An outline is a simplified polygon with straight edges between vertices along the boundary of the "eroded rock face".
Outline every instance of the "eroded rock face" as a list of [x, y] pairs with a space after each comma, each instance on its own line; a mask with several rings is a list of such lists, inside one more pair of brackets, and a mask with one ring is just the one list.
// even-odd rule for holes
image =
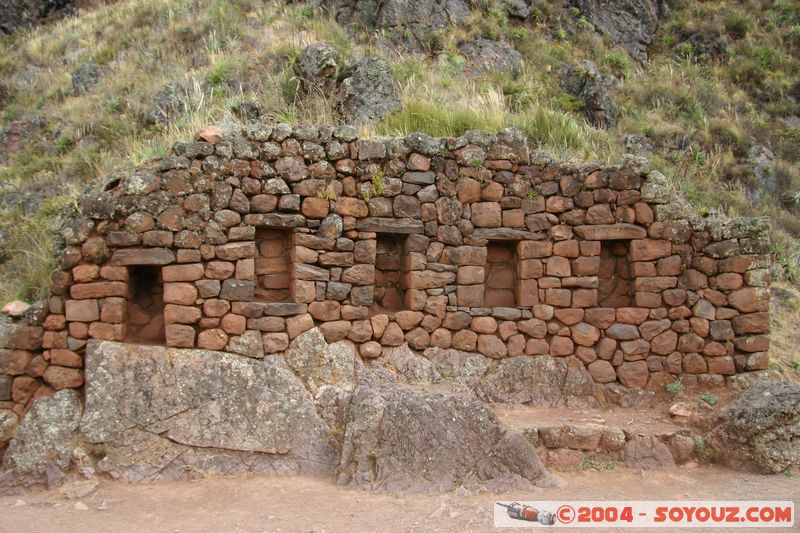
[[318, 91], [321, 95], [330, 94], [335, 91], [340, 65], [339, 53], [334, 47], [325, 43], [315, 43], [308, 46], [301, 51], [293, 68], [296, 74], [300, 79], [303, 88], [305, 92]]
[[344, 118], [358, 122], [381, 118], [401, 108], [401, 104], [398, 98], [392, 81], [390, 65], [383, 59], [365, 59], [356, 66], [352, 75], [341, 82], [336, 98], [336, 104], [337, 110]]
[[30, 485], [46, 481], [48, 485], [58, 484], [70, 467], [73, 459], [73, 436], [80, 422], [81, 406], [77, 392], [73, 390], [61, 390], [51, 397], [41, 398], [35, 402], [31, 410], [25, 417], [11, 440], [4, 458], [4, 464], [14, 478], [24, 485]]
[[289, 366], [311, 392], [315, 394], [322, 386], [331, 385], [351, 392], [355, 385], [355, 369], [357, 364], [361, 362], [355, 355], [355, 350], [352, 344], [346, 341], [340, 341], [332, 344], [328, 344], [319, 328], [313, 328], [298, 336], [291, 344], [286, 355], [286, 360]]
[[[88, 442], [105, 445], [107, 452], [100, 469], [129, 480], [162, 470], [174, 471], [187, 462], [206, 460], [213, 461], [213, 448], [249, 453], [250, 463], [262, 470], [317, 473], [330, 472], [338, 461], [336, 446], [329, 429], [317, 414], [311, 395], [291, 371], [276, 364], [217, 352], [128, 345], [104, 341], [88, 343], [87, 351], [87, 378], [86, 405], [81, 424], [81, 431]], [[230, 463], [231, 459], [218, 457], [218, 461]], [[227, 471], [228, 466], [220, 466], [221, 471]]]
[[478, 394], [487, 402], [522, 403], [541, 407], [576, 406], [597, 405], [596, 386], [583, 364], [574, 357], [558, 358], [540, 356], [538, 357], [516, 357], [500, 361], [494, 371], [489, 370], [478, 387]]
[[523, 56], [506, 42], [500, 42], [481, 38], [462, 44], [458, 49], [466, 56], [473, 74], [479, 75], [491, 72], [505, 72], [516, 78], [520, 73]]
[[794, 383], [770, 381], [755, 383], [743, 392], [721, 415], [721, 423], [706, 436], [706, 444], [718, 452], [722, 461], [731, 468], [767, 473], [777, 473], [791, 467], [800, 465], [800, 385]]
[[430, 48], [437, 39], [437, 34], [446, 29], [448, 25], [460, 23], [469, 17], [469, 4], [461, 0], [424, 0], [416, 2], [410, 2], [406, 0], [391, 0], [384, 2], [373, 0], [328, 0], [326, 3], [337, 21], [345, 26], [366, 28], [368, 30], [382, 30], [389, 40], [404, 48], [415, 51], [422, 51]]
[[73, 9], [75, 2], [74, 0], [8, 0], [3, 3], [3, 7], [0, 11], [0, 33], [11, 33], [20, 28], [32, 26], [36, 25], [44, 19], [69, 13]]
[[586, 17], [595, 27], [599, 31], [610, 38], [613, 42], [622, 46], [632, 55], [641, 59], [646, 59], [646, 50], [659, 26], [659, 9], [657, 0], [574, 0], [574, 4], [580, 9], [582, 15]]
[[585, 115], [588, 121], [595, 127], [606, 128], [615, 124], [614, 105], [606, 90], [608, 81], [604, 78], [592, 61], [586, 60], [579, 64], [570, 66], [562, 70], [559, 81], [563, 89], [570, 94], [583, 101]]
[[391, 385], [375, 380], [368, 380], [356, 387], [350, 407], [341, 463], [337, 472], [337, 483], [375, 490], [448, 491], [461, 487], [471, 490], [529, 490], [534, 486], [555, 486], [560, 481], [547, 473], [533, 447], [521, 434], [507, 432], [490, 410], [469, 389], [449, 386], [430, 386], [425, 388]]

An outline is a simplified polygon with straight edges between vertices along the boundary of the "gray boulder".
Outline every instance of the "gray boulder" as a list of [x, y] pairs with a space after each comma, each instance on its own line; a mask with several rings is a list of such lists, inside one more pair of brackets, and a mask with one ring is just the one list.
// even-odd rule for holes
[[562, 69], [559, 74], [559, 81], [563, 90], [579, 99], [583, 102], [585, 116], [590, 124], [599, 128], [606, 128], [615, 125], [614, 106], [606, 90], [608, 82], [598, 70], [593, 62], [589, 60], [584, 60], [580, 64], [568, 66]]
[[800, 384], [775, 381], [757, 382], [744, 391], [721, 415], [720, 422], [705, 438], [705, 443], [717, 452], [722, 462], [732, 468], [763, 473], [777, 473], [791, 467], [800, 466]]
[[356, 65], [352, 75], [343, 80], [337, 93], [336, 100], [337, 110], [345, 119], [358, 122], [381, 118], [400, 109], [401, 104], [392, 81], [391, 69], [387, 61], [383, 59], [365, 59]]
[[459, 49], [466, 57], [473, 75], [480, 75], [491, 72], [501, 72], [510, 74], [516, 78], [520, 73], [521, 65], [524, 59], [520, 53], [507, 43], [480, 38], [460, 45]]
[[481, 354], [465, 352], [453, 349], [428, 348], [424, 354], [435, 366], [441, 376], [448, 380], [463, 384], [475, 389], [478, 385], [481, 378], [483, 376], [490, 364], [490, 360]]
[[582, 15], [600, 32], [611, 39], [611, 41], [623, 47], [633, 56], [643, 60], [647, 57], [646, 52], [659, 26], [659, 0], [573, 0], [573, 4], [580, 10]]
[[332, 46], [325, 43], [315, 43], [304, 48], [298, 56], [293, 68], [295, 74], [300, 80], [302, 89], [306, 92], [317, 91], [325, 96], [335, 92], [340, 67], [339, 52]]
[[338, 460], [337, 445], [324, 421], [317, 414], [311, 395], [292, 372], [276, 364], [218, 352], [129, 345], [103, 341], [89, 341], [86, 352], [86, 407], [81, 423], [81, 432], [86, 440], [99, 446], [106, 454], [97, 468], [116, 477], [131, 480], [158, 479], [191, 476], [193, 471], [232, 473], [245, 471], [331, 473]]
[[332, 385], [350, 391], [354, 390], [356, 377], [356, 365], [361, 364], [361, 360], [355, 356], [355, 347], [347, 341], [340, 341], [332, 344], [328, 344], [319, 328], [315, 327], [303, 333], [293, 340], [286, 354], [286, 362], [291, 369], [300, 379], [308, 390], [315, 394], [323, 385]]
[[391, 370], [397, 375], [401, 376], [404, 381], [414, 384], [426, 384], [435, 383], [441, 381], [442, 377], [437, 370], [436, 366], [429, 360], [413, 352], [405, 342], [402, 346], [390, 348], [384, 347], [382, 356], [375, 361], [378, 364], [382, 365]]
[[466, 20], [470, 14], [468, 2], [461, 0], [424, 0], [413, 2], [406, 0], [327, 0], [326, 5], [337, 21], [347, 27], [365, 29], [370, 32], [377, 30], [391, 42], [411, 51], [430, 51], [440, 46], [441, 36], [450, 24], [458, 24]]
[[505, 9], [507, 13], [510, 17], [525, 20], [529, 19], [532, 13], [532, 0], [501, 0], [501, 4]]
[[99, 82], [100, 76], [100, 65], [93, 61], [88, 61], [77, 68], [72, 74], [72, 90], [73, 94], [81, 94], [88, 91]]
[[579, 407], [598, 405], [598, 388], [582, 363], [574, 357], [558, 358], [546, 356], [506, 358], [500, 361], [495, 368], [489, 368], [477, 387], [477, 394], [487, 402], [517, 403], [541, 407], [556, 407], [560, 406]]
[[50, 486], [59, 484], [63, 480], [73, 461], [75, 431], [79, 425], [81, 414], [81, 405], [77, 392], [70, 389], [62, 389], [51, 397], [38, 399], [24, 418], [11, 441], [4, 457], [4, 465], [15, 482], [24, 485], [30, 485], [45, 482]]
[[146, 114], [145, 119], [148, 124], [160, 124], [165, 123], [172, 118], [185, 112], [186, 91], [180, 83], [176, 82], [171, 82], [166, 84], [157, 91], [154, 96], [152, 105]]
[[341, 462], [337, 472], [337, 483], [374, 490], [437, 491], [451, 491], [456, 489], [500, 491], [530, 490], [535, 486], [556, 486], [560, 481], [547, 473], [533, 447], [521, 434], [508, 432], [500, 423], [495, 415], [466, 388], [434, 385], [425, 388], [386, 384], [378, 382], [360, 384], [355, 390], [350, 406]]
[[674, 467], [675, 463], [674, 459], [668, 447], [655, 436], [637, 436], [626, 442], [623, 455], [626, 466], [635, 469], [653, 470]]
[[20, 28], [33, 26], [49, 18], [65, 15], [73, 11], [75, 0], [5, 0], [0, 11], [0, 33], [10, 34]]

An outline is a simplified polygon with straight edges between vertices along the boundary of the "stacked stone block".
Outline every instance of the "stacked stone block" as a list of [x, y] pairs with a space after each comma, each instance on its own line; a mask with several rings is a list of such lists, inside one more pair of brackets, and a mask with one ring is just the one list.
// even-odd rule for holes
[[353, 129], [252, 125], [213, 144], [202, 140], [176, 143], [172, 153], [137, 170], [114, 176], [103, 190], [89, 193], [81, 201], [82, 214], [64, 226], [65, 249], [55, 274], [46, 317], [39, 323], [2, 325], [2, 361], [8, 387], [2, 405], [23, 411], [35, 395], [82, 385], [82, 353], [88, 338], [144, 342], [134, 309], [142, 289], [130, 281], [134, 269], [151, 268], [162, 285], [163, 340], [168, 346], [221, 350], [257, 358], [284, 351], [297, 335], [317, 325], [330, 343], [344, 338], [358, 345], [362, 358], [379, 357], [384, 348], [407, 343], [417, 351], [432, 347], [477, 351], [488, 357], [578, 357], [598, 383], [619, 382], [628, 387], [658, 387], [682, 374], [685, 383], [721, 383], [726, 375], [765, 368], [767, 362], [769, 261], [766, 220], [703, 219], [671, 191], [665, 178], [635, 159], [618, 166], [573, 166], [532, 158], [521, 132], [508, 129], [495, 134], [469, 132], [460, 138], [438, 139], [415, 133], [404, 139], [358, 139]]

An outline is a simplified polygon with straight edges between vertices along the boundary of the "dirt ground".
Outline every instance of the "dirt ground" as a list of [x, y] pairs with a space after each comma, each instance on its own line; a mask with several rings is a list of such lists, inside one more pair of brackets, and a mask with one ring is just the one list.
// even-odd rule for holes
[[246, 476], [140, 485], [103, 481], [92, 495], [76, 500], [67, 500], [56, 491], [32, 491], [13, 496], [0, 496], [0, 532], [200, 532], [403, 532], [407, 531], [444, 532], [491, 531], [493, 501], [500, 500], [576, 499], [581, 500], [721, 500], [725, 499], [794, 500], [796, 509], [800, 503], [800, 477], [743, 474], [713, 467], [684, 467], [673, 471], [639, 472], [621, 468], [608, 472], [575, 472], [558, 474], [568, 483], [564, 489], [540, 489], [534, 493], [494, 494], [377, 494], [339, 487], [327, 480], [298, 477], [287, 478]]

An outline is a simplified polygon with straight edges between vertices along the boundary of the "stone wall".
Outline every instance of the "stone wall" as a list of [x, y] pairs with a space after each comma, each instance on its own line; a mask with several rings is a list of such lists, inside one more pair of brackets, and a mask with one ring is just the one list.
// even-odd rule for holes
[[172, 153], [137, 170], [116, 175], [101, 189], [89, 193], [81, 200], [81, 215], [67, 222], [63, 232], [66, 246], [53, 279], [51, 298], [20, 321], [0, 325], [0, 407], [23, 413], [33, 398], [83, 384], [83, 350], [89, 338], [225, 351], [255, 358], [285, 350], [297, 335], [318, 325], [329, 343], [349, 338], [365, 359], [380, 357], [384, 349], [406, 343], [415, 350], [437, 347], [479, 352], [489, 358], [550, 356], [578, 358], [598, 383], [619, 382], [626, 387], [659, 388], [681, 374], [686, 384], [722, 384], [725, 376], [767, 367], [769, 252], [767, 219], [729, 220], [701, 217], [672, 192], [665, 177], [634, 158], [616, 166], [575, 166], [532, 156], [521, 132], [508, 129], [495, 135], [473, 131], [458, 139], [437, 139], [414, 133], [404, 139], [358, 139], [354, 129], [255, 125], [224, 136], [212, 127], [199, 132], [197, 141], [176, 143]]

